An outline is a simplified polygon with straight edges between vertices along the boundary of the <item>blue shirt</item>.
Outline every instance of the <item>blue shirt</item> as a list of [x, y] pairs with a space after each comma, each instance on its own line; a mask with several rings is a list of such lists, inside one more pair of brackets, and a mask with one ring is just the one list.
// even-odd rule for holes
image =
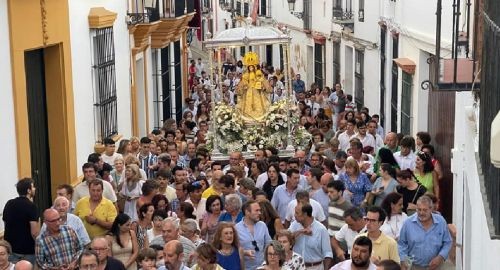
[[271, 202], [271, 205], [275, 208], [279, 215], [282, 223], [284, 223], [286, 219], [287, 207], [289, 203], [293, 200], [294, 200], [298, 190], [300, 190], [300, 187], [298, 187], [290, 193], [287, 189], [286, 187], [286, 183], [277, 187], [274, 192], [273, 195]]
[[237, 216], [235, 221], [232, 220], [232, 215], [227, 212], [223, 212], [225, 213], [221, 214], [218, 220], [220, 222], [229, 222], [236, 223], [240, 222], [243, 218], [243, 213], [240, 211]]
[[304, 81], [300, 80], [294, 80], [292, 84], [293, 88], [293, 89], [295, 92], [296, 93], [300, 93], [305, 92], [305, 85]]
[[[272, 240], [269, 234], [268, 229], [265, 223], [261, 221], [254, 224], [254, 233], [252, 234], [243, 220], [235, 225], [239, 237], [240, 245], [244, 250], [255, 250], [255, 259], [251, 259], [245, 256], [244, 260], [246, 269], [255, 269], [263, 263], [264, 259], [264, 254], [265, 248], [270, 241]], [[252, 244], [253, 241], [256, 245], [256, 246]]]
[[447, 259], [452, 243], [451, 237], [445, 220], [441, 215], [432, 213], [433, 225], [426, 231], [418, 218], [418, 214], [414, 214], [407, 219], [403, 225], [400, 234], [398, 245], [399, 254], [402, 261], [406, 260], [408, 256], [413, 256], [415, 266], [427, 267], [433, 258], [439, 255], [445, 260]]
[[327, 217], [329, 216], [328, 211], [330, 200], [330, 199], [327, 194], [327, 193], [323, 192], [325, 191], [321, 188], [317, 189], [319, 190], [312, 190], [312, 188], [309, 192], [310, 194], [310, 198], [311, 198], [319, 202], [321, 205], [323, 209], [326, 218]]
[[[353, 183], [350, 178], [346, 173], [339, 174], [339, 180], [343, 181], [346, 189], [352, 193], [352, 197], [348, 198], [353, 206], [359, 207], [362, 203], [366, 196], [367, 191], [371, 193], [372, 185], [365, 173], [359, 173], [357, 180]], [[348, 194], [344, 192], [345, 196]]]
[[[316, 220], [315, 219], [311, 225], [312, 235], [301, 234], [297, 237], [293, 250], [295, 252], [302, 255], [306, 263], [313, 263], [322, 261], [326, 258], [333, 258], [333, 254], [330, 243], [330, 238], [327, 230], [325, 226]], [[289, 231], [294, 232], [299, 230], [304, 229], [303, 225], [296, 221], [294, 221], [290, 226]]]

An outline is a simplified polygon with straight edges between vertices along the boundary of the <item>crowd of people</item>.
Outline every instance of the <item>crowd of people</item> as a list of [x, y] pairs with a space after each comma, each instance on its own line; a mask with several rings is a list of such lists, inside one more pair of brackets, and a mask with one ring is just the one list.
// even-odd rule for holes
[[[75, 187], [65, 184], [57, 187], [57, 194], [52, 207], [43, 211], [43, 225], [39, 221], [39, 209], [33, 202], [37, 185], [29, 178], [21, 179], [16, 186], [19, 197], [9, 200], [4, 208], [5, 240], [0, 241], [0, 269], [29, 269], [33, 264], [42, 269], [167, 269], [171, 270], [200, 269], [206, 270], [273, 269], [439, 269], [452, 251], [453, 227], [448, 225], [439, 212], [439, 181], [443, 174], [434, 153], [430, 133], [420, 132], [414, 136], [383, 131], [377, 114], [370, 115], [368, 108], [357, 108], [350, 95], [345, 95], [340, 84], [336, 84], [333, 91], [313, 85], [308, 90], [297, 73], [292, 85], [300, 119], [298, 124], [310, 132], [312, 139], [308, 149], [297, 149], [293, 157], [280, 158], [278, 148], [268, 147], [256, 150], [251, 158], [245, 159], [241, 152], [229, 153], [228, 163], [213, 160], [205, 145], [210, 116], [209, 79], [200, 60], [189, 68], [191, 96], [187, 100], [182, 120], [167, 119], [162, 128], [153, 130], [147, 137], [124, 139], [117, 142], [109, 138], [103, 139], [104, 149], [103, 153], [91, 153], [82, 168], [83, 180]], [[243, 71], [240, 64], [226, 65], [219, 79], [224, 81], [223, 88], [216, 98], [234, 106], [238, 102], [234, 90]], [[269, 98], [273, 103], [283, 96], [283, 73], [262, 63], [259, 68], [273, 87]]]

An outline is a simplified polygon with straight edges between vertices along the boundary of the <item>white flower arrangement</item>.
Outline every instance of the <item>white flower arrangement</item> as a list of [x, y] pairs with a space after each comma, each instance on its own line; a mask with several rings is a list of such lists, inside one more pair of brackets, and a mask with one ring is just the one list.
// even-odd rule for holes
[[[289, 120], [291, 130], [298, 122], [298, 115], [294, 112], [295, 104], [286, 102], [286, 99], [270, 105], [268, 113], [262, 122], [251, 125], [246, 125], [239, 113], [235, 108], [222, 103], [217, 104], [215, 111], [217, 117], [213, 117], [215, 120], [216, 130], [215, 135], [212, 131], [207, 134], [207, 146], [210, 150], [213, 149], [215, 136], [216, 135], [219, 150], [223, 153], [235, 151], [254, 151], [268, 146], [272, 146], [283, 150], [286, 146], [288, 136]], [[295, 147], [306, 147], [312, 136], [302, 127], [293, 129], [292, 138], [292, 142]]]

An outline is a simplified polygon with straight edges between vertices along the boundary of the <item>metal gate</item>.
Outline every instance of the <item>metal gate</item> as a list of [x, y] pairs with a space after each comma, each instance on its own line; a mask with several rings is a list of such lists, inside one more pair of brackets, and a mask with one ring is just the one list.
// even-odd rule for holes
[[44, 52], [42, 48], [37, 50], [29, 51], [25, 51], [25, 62], [26, 84], [27, 103], [29, 131], [29, 139], [30, 149], [32, 178], [34, 179], [37, 190], [35, 198], [35, 203], [40, 211], [49, 208], [51, 204], [50, 156], [49, 147], [47, 111], [46, 94], [45, 77], [44, 58]]

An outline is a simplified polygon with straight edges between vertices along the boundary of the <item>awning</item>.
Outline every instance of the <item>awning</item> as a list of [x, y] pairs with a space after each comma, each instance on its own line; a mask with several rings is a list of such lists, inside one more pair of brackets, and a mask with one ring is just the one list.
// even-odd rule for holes
[[411, 59], [407, 58], [397, 58], [392, 60], [397, 64], [398, 68], [399, 67], [405, 72], [409, 74], [414, 75], [415, 73], [416, 64]]

